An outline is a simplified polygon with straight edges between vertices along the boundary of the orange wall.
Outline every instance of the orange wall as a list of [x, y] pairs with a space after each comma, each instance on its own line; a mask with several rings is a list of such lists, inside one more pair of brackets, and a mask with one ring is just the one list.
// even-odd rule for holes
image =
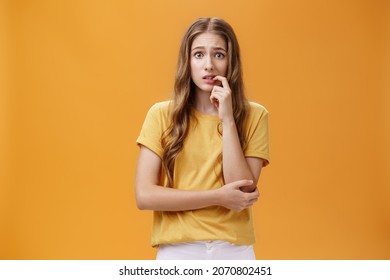
[[389, 7], [386, 1], [361, 0], [297, 1], [282, 0], [238, 1], [61, 1], [39, 0], [3, 2], [0, 44], [1, 137], [0, 226], [0, 259], [153, 259], [156, 251], [150, 247], [151, 213], [136, 210], [133, 191], [134, 171], [138, 151], [135, 141], [148, 108], [154, 103], [170, 97], [180, 38], [188, 25], [198, 16], [216, 16], [224, 18], [234, 27], [241, 44], [246, 85], [249, 98], [266, 106], [270, 112], [272, 164], [264, 170], [261, 180], [262, 199], [255, 207], [257, 242], [255, 246], [257, 257], [264, 259], [390, 259], [390, 177], [385, 167], [390, 165], [389, 90], [390, 57], [389, 48]]

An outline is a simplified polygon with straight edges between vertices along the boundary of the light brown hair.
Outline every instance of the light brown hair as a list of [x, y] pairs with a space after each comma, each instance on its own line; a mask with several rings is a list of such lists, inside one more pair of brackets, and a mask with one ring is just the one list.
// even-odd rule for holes
[[228, 60], [227, 79], [232, 92], [233, 113], [242, 149], [245, 147], [246, 141], [243, 131], [247, 113], [247, 108], [248, 102], [245, 96], [244, 91], [239, 45], [235, 34], [231, 26], [224, 20], [217, 18], [199, 18], [189, 26], [182, 39], [179, 53], [177, 69], [175, 80], [174, 89], [173, 105], [170, 113], [171, 119], [170, 125], [164, 134], [162, 139], [163, 153], [162, 164], [167, 177], [169, 187], [173, 187], [173, 179], [175, 160], [177, 156], [182, 149], [184, 140], [188, 133], [189, 126], [191, 115], [191, 109], [195, 102], [194, 85], [191, 78], [190, 58], [191, 47], [194, 40], [199, 34], [207, 32], [213, 33], [219, 35], [225, 40], [227, 47]]

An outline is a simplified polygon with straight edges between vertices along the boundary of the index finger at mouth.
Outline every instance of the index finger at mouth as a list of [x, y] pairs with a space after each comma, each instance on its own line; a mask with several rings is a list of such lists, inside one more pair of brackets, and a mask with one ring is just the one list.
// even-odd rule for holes
[[230, 88], [229, 85], [229, 84], [226, 77], [220, 76], [216, 76], [212, 79], [217, 80], [218, 80], [222, 82], [222, 86], [225, 88]]

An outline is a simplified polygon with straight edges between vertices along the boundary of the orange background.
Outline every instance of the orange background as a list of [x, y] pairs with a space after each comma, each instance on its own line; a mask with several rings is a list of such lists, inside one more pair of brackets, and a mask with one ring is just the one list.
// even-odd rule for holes
[[153, 103], [170, 98], [180, 38], [186, 28], [196, 17], [215, 16], [224, 18], [234, 27], [241, 45], [248, 98], [266, 106], [270, 112], [272, 164], [264, 170], [261, 180], [262, 199], [254, 208], [257, 240], [255, 249], [259, 259], [390, 259], [390, 144], [390, 43], [390, 7], [386, 0], [275, 1], [271, 0], [251, 1], [94, 1], [1, 1], [0, 12], [0, 154], [0, 259], [153, 259], [156, 251], [150, 247], [151, 212], [137, 210], [134, 199], [133, 182], [138, 149], [135, 142], [147, 110]]

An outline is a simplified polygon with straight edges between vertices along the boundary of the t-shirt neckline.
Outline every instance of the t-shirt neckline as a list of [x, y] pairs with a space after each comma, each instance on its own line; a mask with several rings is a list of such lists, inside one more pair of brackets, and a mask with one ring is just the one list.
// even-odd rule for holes
[[217, 115], [212, 115], [204, 114], [197, 110], [193, 107], [192, 106], [192, 111], [195, 117], [199, 118], [197, 119], [202, 119], [215, 121], [219, 121], [219, 116]]

